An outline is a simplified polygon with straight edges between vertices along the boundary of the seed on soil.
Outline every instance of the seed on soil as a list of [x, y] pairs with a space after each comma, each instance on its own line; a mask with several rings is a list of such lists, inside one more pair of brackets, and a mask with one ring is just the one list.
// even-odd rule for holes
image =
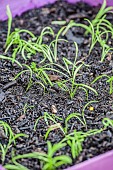
[[90, 111], [94, 111], [94, 107], [92, 106], [90, 106], [89, 109]]
[[56, 114], [58, 110], [57, 109], [55, 105], [52, 105], [51, 108], [51, 112], [54, 114]]
[[25, 114], [22, 114], [17, 120], [17, 121], [21, 121], [25, 118]]
[[48, 74], [49, 77], [51, 81], [59, 81], [60, 79], [61, 78], [57, 75]]

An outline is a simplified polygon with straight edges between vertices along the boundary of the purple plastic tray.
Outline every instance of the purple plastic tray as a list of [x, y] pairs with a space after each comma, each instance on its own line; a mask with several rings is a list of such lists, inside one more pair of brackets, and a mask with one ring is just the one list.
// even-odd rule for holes
[[[16, 0], [0, 0], [0, 20], [5, 20], [7, 19], [6, 10], [6, 5], [9, 5], [12, 13], [13, 17], [17, 15], [21, 15], [24, 12], [30, 9], [40, 7], [49, 3], [53, 3], [57, 0]], [[113, 151], [110, 151], [106, 153], [95, 157], [74, 166], [70, 167], [64, 170], [113, 170]], [[82, 1], [90, 4], [95, 6], [99, 4], [102, 4], [103, 0], [81, 0]], [[113, 6], [113, 0], [107, 0], [107, 5], [109, 6]], [[79, 2], [80, 0], [66, 0], [71, 3]], [[1, 167], [0, 165], [0, 170], [5, 170]]]
[[0, 170], [5, 170], [1, 165], [0, 166]]
[[[96, 6], [96, 5], [104, 3], [103, 2], [103, 0], [66, 0], [71, 3], [78, 2], [80, 1], [85, 2], [92, 5]], [[105, 0], [107, 1], [107, 5], [110, 6], [112, 6], [113, 4], [113, 0]]]
[[104, 154], [102, 154], [100, 155], [90, 159], [74, 166], [70, 167], [64, 170], [113, 170], [113, 150], [108, 152]]
[[10, 11], [11, 9], [12, 15], [13, 17], [17, 15], [19, 16], [20, 15], [24, 12], [30, 9], [31, 9], [43, 6], [44, 5], [51, 3], [53, 3], [57, 0], [0, 0], [0, 20], [5, 20], [7, 19], [6, 10], [6, 6], [9, 5], [10, 7]]
[[[57, 0], [0, 0], [0, 20], [5, 20], [7, 19], [6, 10], [6, 5], [8, 5], [9, 4], [13, 17], [17, 15], [20, 15], [24, 12], [30, 9], [43, 6], [44, 5], [49, 3], [53, 3]], [[102, 4], [103, 0], [81, 0], [82, 1], [90, 4], [96, 6], [94, 5]], [[113, 5], [113, 0], [107, 0], [107, 5]], [[66, 0], [71, 3], [79, 2], [80, 0]]]

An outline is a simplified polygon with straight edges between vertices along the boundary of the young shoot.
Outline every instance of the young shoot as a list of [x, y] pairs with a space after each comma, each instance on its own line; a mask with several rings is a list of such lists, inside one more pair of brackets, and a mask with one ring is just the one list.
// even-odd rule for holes
[[62, 69], [61, 75], [64, 71], [65, 72], [66, 78], [66, 79], [61, 81], [57, 81], [56, 84], [63, 90], [68, 92], [70, 96], [71, 99], [75, 96], [77, 89], [81, 88], [81, 90], [82, 88], [85, 92], [88, 99], [88, 91], [86, 90], [90, 90], [92, 91], [97, 95], [99, 94], [96, 91], [96, 90], [89, 86], [81, 83], [77, 83], [76, 80], [77, 75], [79, 71], [80, 71], [83, 66], [84, 65], [85, 65], [82, 61], [77, 64], [78, 50], [78, 46], [76, 42], [74, 42], [75, 48], [75, 52], [76, 50], [75, 55], [74, 62], [71, 61], [64, 57], [63, 58], [64, 67], [60, 65], [56, 64], [53, 65], [56, 65], [61, 71]]
[[8, 151], [12, 145], [12, 144], [16, 145], [16, 139], [20, 137], [26, 137], [28, 136], [22, 133], [17, 134], [15, 135], [12, 130], [11, 128], [6, 122], [0, 121], [0, 127], [1, 129], [4, 134], [5, 137], [6, 135], [6, 139], [9, 141], [6, 143], [4, 143], [0, 142], [0, 150], [2, 163], [4, 163], [6, 156], [6, 155]]
[[[56, 155], [56, 154], [58, 151], [66, 146], [66, 143], [62, 143], [60, 142], [56, 144], [54, 144], [52, 145], [50, 141], [47, 141], [48, 151], [47, 153], [43, 152], [37, 152], [29, 153], [21, 155], [14, 156], [12, 159], [12, 161], [14, 165], [18, 165], [20, 163], [16, 162], [21, 159], [26, 159], [31, 158], [38, 159], [40, 161], [41, 167], [42, 170], [55, 170], [59, 168], [59, 167], [63, 165], [70, 164], [72, 163], [72, 161], [70, 157], [66, 155]], [[27, 170], [29, 169], [24, 169]], [[6, 166], [7, 168], [7, 165]]]
[[113, 38], [113, 27], [111, 23], [106, 19], [106, 16], [109, 11], [110, 13], [112, 9], [113, 11], [113, 7], [106, 7], [106, 0], [104, 0], [104, 1], [98, 13], [92, 21], [87, 20], [89, 19], [85, 19], [88, 23], [89, 25], [84, 24], [80, 23], [75, 23], [74, 21], [70, 21], [66, 28], [65, 29], [63, 33], [64, 36], [68, 30], [72, 27], [80, 27], [86, 30], [85, 35], [90, 34], [91, 36], [91, 43], [89, 53], [90, 54], [97, 42], [98, 43], [99, 43], [102, 49], [101, 63], [102, 62], [103, 62], [108, 52], [112, 50], [113, 52], [113, 48], [108, 45], [108, 38], [111, 37]]
[[63, 138], [62, 142], [66, 142], [67, 144], [70, 148], [71, 154], [73, 159], [77, 158], [80, 154], [81, 153], [83, 148], [82, 149], [82, 145], [85, 139], [86, 138], [92, 135], [94, 135], [102, 132], [104, 130], [102, 129], [97, 130], [99, 129], [92, 129], [94, 130], [90, 130], [86, 132], [78, 131], [75, 130], [71, 133], [66, 135], [64, 139]]
[[[44, 119], [46, 124], [48, 128], [48, 129], [45, 135], [45, 138], [46, 140], [50, 132], [54, 130], [55, 129], [59, 128], [63, 133], [65, 136], [65, 132], [63, 128], [59, 122], [58, 123], [56, 119], [61, 120], [59, 121], [63, 120], [63, 119], [53, 114], [50, 115], [48, 112], [44, 112], [44, 116], [39, 117], [36, 121], [34, 126], [34, 130], [36, 131], [36, 127], [40, 119]], [[49, 124], [49, 121], [52, 121], [53, 123], [53, 125]]]
[[106, 82], [109, 83], [109, 94], [112, 94], [113, 92], [113, 76], [109, 76], [104, 74], [102, 75], [101, 75], [95, 78], [91, 84], [95, 83], [96, 82], [100, 79], [105, 77], [106, 78], [107, 78]]
[[7, 37], [5, 47], [7, 46], [9, 42], [11, 29], [12, 21], [12, 16], [9, 5], [8, 4], [6, 8], [7, 10], [8, 22], [8, 26]]

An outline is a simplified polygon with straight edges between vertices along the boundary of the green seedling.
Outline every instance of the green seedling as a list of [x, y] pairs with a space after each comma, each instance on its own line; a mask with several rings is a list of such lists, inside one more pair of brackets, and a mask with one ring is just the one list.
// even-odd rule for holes
[[16, 79], [23, 74], [28, 72], [30, 75], [28, 85], [26, 91], [31, 87], [32, 83], [33, 72], [30, 66], [29, 66], [25, 64], [21, 65], [27, 68], [27, 69], [21, 71], [14, 77], [14, 81]]
[[33, 77], [33, 73], [38, 81], [34, 84], [38, 84], [41, 85], [45, 92], [45, 85], [49, 85], [48, 84], [51, 86], [53, 86], [53, 85], [47, 73], [45, 72], [50, 71], [51, 71], [51, 68], [46, 66], [50, 66], [48, 64], [43, 66], [37, 67], [35, 62], [32, 62], [30, 66], [29, 66], [25, 64], [22, 65], [28, 69], [23, 70], [16, 75], [14, 79], [16, 79], [23, 74], [28, 72], [30, 75], [28, 85], [26, 91], [28, 90], [33, 83], [32, 79]]
[[11, 164], [7, 164], [3, 167], [6, 169], [9, 170], [21, 170], [19, 169], [24, 170], [30, 170], [28, 168], [18, 163], [15, 164], [17, 165]]
[[41, 62], [39, 63], [43, 63], [46, 59], [51, 63], [53, 63], [52, 52], [50, 48], [50, 45], [48, 45], [44, 43], [43, 42], [43, 38], [45, 35], [49, 35], [54, 36], [54, 32], [51, 27], [45, 27], [41, 32], [41, 33], [37, 39], [36, 41], [32, 42], [31, 40], [30, 44], [31, 42], [30, 47], [30, 48], [34, 50], [36, 55], [36, 53], [40, 53], [41, 54], [43, 58]]
[[42, 168], [42, 170], [50, 170], [48, 169], [54, 170], [58, 168], [63, 165], [67, 164], [71, 164], [72, 162], [71, 158], [69, 156], [65, 155], [60, 155], [56, 154], [59, 150], [68, 145], [70, 148], [70, 149], [72, 156], [73, 159], [77, 158], [82, 151], [82, 145], [86, 138], [96, 134], [100, 133], [108, 127], [110, 126], [113, 127], [113, 120], [112, 120], [108, 118], [104, 118], [102, 121], [104, 127], [100, 129], [95, 129], [89, 130], [85, 132], [79, 131], [74, 130], [72, 133], [65, 135], [65, 136], [62, 140], [62, 141], [56, 144], [52, 145], [50, 141], [47, 141], [48, 149], [48, 153], [42, 152], [37, 152], [29, 153], [21, 155], [19, 155], [15, 156], [13, 153], [12, 158], [11, 164], [6, 164], [4, 167], [9, 170], [16, 169], [14, 170], [19, 170], [20, 167], [23, 170], [29, 170], [29, 169], [25, 167], [16, 161], [23, 159], [27, 159], [32, 158], [37, 159], [40, 161]]
[[[57, 119], [61, 121], [63, 120], [63, 119], [53, 114], [49, 114], [48, 112], [44, 112], [44, 116], [40, 116], [36, 121], [34, 126], [34, 130], [36, 131], [36, 127], [39, 121], [39, 120], [44, 119], [46, 124], [48, 128], [46, 133], [45, 135], [45, 139], [47, 139], [50, 132], [54, 130], [54, 129], [58, 129], [58, 128], [62, 131], [64, 136], [67, 134], [68, 130], [68, 124], [69, 120], [74, 119], [74, 118], [78, 119], [83, 126], [87, 127], [87, 125], [84, 112], [85, 112], [85, 110], [88, 106], [89, 105], [93, 103], [99, 102], [97, 101], [90, 101], [83, 107], [81, 115], [80, 113], [72, 113], [67, 116], [65, 120], [65, 127], [63, 128], [59, 122], [55, 120]], [[52, 121], [53, 123], [52, 125], [48, 123], [50, 122], [48, 121]]]
[[52, 21], [51, 24], [56, 25], [65, 25], [66, 23], [66, 21]]
[[[72, 163], [72, 161], [70, 157], [66, 155], [55, 155], [57, 151], [58, 153], [59, 149], [61, 149], [66, 146], [66, 143], [62, 143], [60, 142], [56, 144], [52, 145], [50, 141], [47, 141], [48, 149], [48, 153], [41, 152], [37, 152], [29, 153], [21, 155], [14, 156], [12, 159], [13, 164], [15, 165], [19, 165], [17, 161], [21, 159], [32, 158], [38, 159], [40, 161], [42, 168], [40, 169], [45, 170], [54, 170], [58, 168], [63, 165], [70, 164]], [[28, 170], [27, 168], [25, 169], [21, 169], [24, 170]], [[6, 166], [7, 168], [7, 165]]]
[[[57, 119], [61, 121], [64, 119], [60, 118], [57, 116], [53, 114], [50, 114], [46, 112], [44, 112], [44, 116], [39, 117], [36, 121], [34, 126], [34, 130], [36, 131], [36, 127], [39, 121], [39, 120], [44, 119], [46, 124], [48, 128], [46, 133], [45, 135], [45, 139], [47, 139], [50, 132], [54, 130], [59, 128], [63, 133], [64, 137], [67, 133], [68, 127], [68, 121], [73, 118], [77, 118], [80, 122], [81, 124], [85, 126], [84, 122], [82, 121], [81, 114], [77, 113], [73, 113], [69, 114], [65, 120], [65, 128], [62, 127], [60, 123], [55, 119]], [[48, 121], [52, 121], [53, 123], [52, 125], [48, 123], [50, 122]]]
[[90, 34], [91, 32], [91, 27], [90, 29], [87, 25], [79, 23], [75, 23], [72, 19], [66, 27], [62, 34], [64, 36], [70, 28], [75, 27], [81, 27], [88, 31]]
[[53, 131], [57, 129], [60, 129], [64, 136], [65, 134], [65, 130], [64, 132], [63, 128], [60, 123], [55, 123], [55, 124], [48, 126], [47, 133], [46, 131], [45, 137], [45, 141], [47, 139], [51, 131]]
[[[45, 84], [50, 84], [52, 87], [53, 85], [50, 79], [49, 78], [48, 74], [46, 72], [47, 70], [51, 70], [52, 69], [48, 67], [47, 69], [46, 65], [41, 67], [37, 67], [35, 62], [32, 62], [30, 68], [31, 66], [31, 68], [33, 72], [33, 74], [34, 72], [38, 80], [39, 79], [41, 81]], [[48, 66], [48, 65], [47, 64], [47, 66]]]
[[30, 42], [30, 40], [26, 40], [28, 41], [21, 39], [21, 34], [24, 33], [29, 34], [27, 35], [31, 36], [32, 39], [36, 37], [29, 31], [27, 30], [14, 29], [16, 30], [10, 34], [8, 39], [7, 46], [6, 45], [5, 53], [7, 53], [7, 52], [11, 46], [16, 46], [13, 48], [13, 52], [12, 57], [14, 61], [15, 59], [17, 55], [17, 54], [21, 53], [24, 60], [27, 60], [26, 56], [28, 55], [25, 56], [25, 52], [24, 52], [26, 48], [26, 51], [29, 53], [35, 54], [35, 53], [34, 49], [31, 48], [32, 46]]
[[[15, 57], [16, 59], [17, 54], [21, 53], [22, 56], [24, 60], [26, 60], [31, 57], [31, 56], [36, 54], [38, 52], [43, 54], [44, 60], [47, 58], [52, 62], [51, 59], [50, 47], [46, 44], [43, 44], [43, 36], [48, 35], [48, 34], [53, 36], [54, 34], [53, 29], [49, 27], [45, 27], [42, 31], [39, 37], [38, 38], [30, 31], [23, 29], [19, 30], [21, 29], [15, 28], [15, 30], [11, 33], [12, 15], [9, 6], [7, 6], [8, 24], [8, 32], [5, 47], [6, 47], [5, 52], [6, 54], [9, 49], [9, 48], [13, 46], [13, 55], [12, 53], [13, 64], [15, 61]], [[21, 35], [25, 34], [29, 37], [28, 40], [25, 40], [21, 38]]]
[[90, 101], [83, 107], [81, 115], [80, 113], [73, 113], [69, 114], [65, 120], [65, 129], [64, 127], [65, 131], [65, 134], [67, 134], [68, 126], [68, 121], [74, 118], [78, 119], [82, 125], [86, 127], [87, 129], [87, 125], [85, 117], [85, 113], [84, 113], [86, 108], [90, 105], [90, 104], [95, 103], [99, 101]]
[[8, 4], [6, 8], [7, 10], [8, 22], [8, 26], [7, 37], [5, 47], [6, 47], [9, 41], [10, 34], [11, 30], [12, 20], [12, 16], [9, 5]]
[[[59, 37], [64, 29], [66, 27], [62, 27], [58, 32], [56, 35], [56, 37], [54, 34], [54, 33], [51, 27], [45, 27], [42, 31], [36, 42], [32, 42], [31, 40], [30, 48], [34, 50], [35, 50], [35, 54], [36, 52], [38, 53], [42, 53], [43, 57], [42, 61], [39, 63], [43, 63], [46, 59], [47, 60], [51, 63], [55, 63], [54, 62], [56, 63], [58, 58], [57, 54], [58, 42], [63, 41], [67, 42], [68, 41], [64, 39], [60, 39]], [[55, 36], [55, 37], [55, 39], [51, 42], [49, 43], [51, 44], [47, 43], [50, 45], [48, 45], [44, 43], [43, 42], [43, 37], [46, 35], [50, 35]]]
[[56, 82], [57, 85], [65, 91], [68, 91], [69, 94], [71, 99], [74, 97], [77, 90], [79, 88], [83, 89], [85, 92], [88, 99], [88, 93], [87, 89], [92, 91], [97, 95], [99, 94], [96, 91], [96, 90], [89, 86], [81, 83], [76, 83], [76, 77], [78, 73], [82, 67], [84, 65], [86, 65], [84, 63], [80, 62], [78, 66], [77, 64], [78, 50], [78, 46], [76, 42], [74, 42], [75, 48], [76, 50], [74, 62], [72, 62], [66, 58], [64, 56], [63, 59], [64, 65], [65, 67], [62, 66], [57, 64], [56, 65], [61, 71], [62, 69], [61, 75], [63, 71], [64, 73], [65, 71], [66, 79], [66, 80]]
[[[7, 6], [8, 23], [8, 30], [7, 37], [5, 45], [6, 48], [5, 53], [7, 53], [7, 51], [8, 51], [10, 47], [15, 45], [17, 47], [13, 48], [13, 52], [12, 57], [13, 61], [12, 61], [14, 64], [17, 53], [20, 53], [18, 52], [23, 51], [24, 47], [25, 49], [26, 44], [28, 44], [28, 42], [22, 39], [21, 38], [20, 34], [23, 33], [25, 33], [29, 35], [29, 37], [30, 35], [32, 39], [33, 39], [37, 38], [34, 36], [34, 34], [27, 30], [23, 29], [21, 30], [16, 28], [11, 34], [12, 17], [12, 16], [9, 6]], [[26, 58], [24, 54], [23, 53], [23, 52], [22, 53], [22, 55], [25, 60], [26, 60]], [[30, 52], [32, 50], [31, 48]]]
[[106, 44], [105, 43], [102, 47], [102, 54], [101, 61], [103, 62], [105, 58], [109, 52], [113, 52], [113, 48], [110, 47]]
[[[48, 85], [53, 86], [53, 84], [50, 79], [47, 73], [48, 71], [52, 71], [66, 77], [66, 81], [59, 81], [57, 82], [58, 86], [65, 90], [69, 92], [71, 98], [73, 98], [78, 88], [80, 88], [84, 90], [88, 100], [88, 90], [89, 90], [93, 91], [97, 96], [97, 92], [94, 89], [87, 85], [80, 83], [76, 83], [76, 76], [79, 71], [84, 64], [85, 63], [81, 63], [77, 66], [76, 62], [78, 54], [78, 47], [76, 42], [74, 42], [76, 53], [75, 51], [75, 56], [74, 63], [70, 61], [65, 57], [63, 57], [63, 61], [65, 66], [65, 68], [58, 64], [54, 64], [57, 62], [58, 57], [57, 55], [58, 41], [65, 40], [61, 39], [59, 39], [59, 37], [66, 27], [64, 25], [58, 32], [55, 39], [50, 44], [50, 45], [43, 44], [43, 37], [47, 34], [54, 35], [54, 34], [53, 30], [49, 27], [45, 27], [42, 31], [39, 37], [37, 38], [29, 31], [25, 30], [21, 30], [17, 29], [16, 28], [14, 32], [8, 34], [7, 46], [6, 51], [13, 45], [17, 46], [13, 49], [12, 60], [14, 64], [17, 53], [22, 53], [22, 57], [26, 60], [26, 52], [30, 54], [35, 54], [38, 52], [43, 54], [43, 58], [44, 58], [41, 62], [41, 63], [45, 61], [46, 58], [51, 63], [40, 67], [36, 67], [36, 63], [32, 62], [30, 66], [23, 64], [23, 66], [27, 68], [27, 70], [23, 70], [17, 74], [18, 75], [14, 78], [17, 78], [22, 74], [26, 72], [30, 72], [30, 77], [27, 89], [27, 91], [32, 84], [33, 83], [32, 78], [32, 77], [34, 73], [38, 81], [37, 83], [41, 85], [44, 89], [45, 91], [45, 85]], [[21, 33], [27, 33], [30, 37], [28, 41], [21, 39]], [[11, 11], [9, 15], [9, 20], [11, 20]], [[59, 69], [57, 69], [53, 67], [57, 67]]]
[[[36, 131], [36, 127], [40, 119], [44, 119], [46, 123], [46, 124], [48, 127], [48, 129], [45, 135], [45, 138], [46, 140], [50, 132], [56, 128], [60, 128], [60, 129], [63, 133], [65, 135], [64, 129], [62, 127], [56, 120], [57, 119], [61, 121], [62, 119], [63, 121], [63, 119], [53, 114], [50, 115], [49, 113], [45, 112], [44, 111], [44, 116], [39, 117], [36, 121], [34, 126], [34, 130]], [[53, 123], [52, 127], [51, 124], [49, 124], [49, 121], [52, 121]]]
[[7, 60], [13, 62], [13, 61], [20, 67], [22, 67], [22, 64], [16, 60], [14, 60], [10, 57], [4, 56], [5, 55], [0, 55], [0, 59]]
[[[42, 48], [42, 51], [44, 58], [41, 62], [42, 63], [46, 60], [47, 60], [51, 63], [56, 63], [58, 59], [57, 50], [58, 52], [57, 47], [58, 49], [58, 43], [62, 41], [67, 42], [69, 42], [67, 40], [59, 38], [59, 37], [64, 29], [66, 27], [62, 27], [58, 32], [55, 37], [55, 38], [52, 42], [51, 41], [49, 45], [45, 44], [41, 44], [43, 45], [41, 46], [45, 48]], [[51, 29], [51, 36], [52, 34], [54, 37], [54, 32], [52, 32], [52, 29], [49, 27], [47, 27]], [[34, 45], [35, 47], [35, 44]]]
[[28, 90], [33, 83], [32, 78], [33, 80], [33, 75], [35, 76], [38, 81], [34, 83], [37, 84], [41, 85], [45, 92], [46, 85], [50, 85], [52, 88], [53, 84], [53, 83], [50, 79], [47, 73], [51, 71], [55, 72], [53, 73], [58, 73], [63, 75], [66, 76], [66, 74], [62, 72], [57, 69], [52, 68], [53, 64], [48, 64], [44, 65], [40, 66], [42, 65], [36, 66], [38, 65], [34, 62], [32, 62], [30, 66], [25, 64], [22, 64], [22, 66], [28, 68], [26, 69], [21, 71], [16, 75], [14, 79], [16, 79], [20, 76], [25, 73], [29, 73], [30, 75], [28, 85], [26, 90]]
[[50, 35], [54, 36], [54, 32], [52, 28], [50, 27], [44, 27], [42, 31], [41, 32], [41, 33], [36, 42], [37, 44], [41, 45], [43, 41], [43, 37], [46, 35]]
[[104, 126], [105, 129], [109, 127], [113, 127], [113, 120], [112, 120], [108, 118], [103, 118], [102, 122]]
[[109, 76], [104, 74], [102, 75], [101, 75], [95, 78], [91, 84], [95, 83], [95, 82], [104, 77], [108, 78], [107, 79], [106, 82], [109, 83], [110, 88], [109, 93], [110, 94], [112, 94], [113, 92], [113, 76]]
[[99, 43], [102, 49], [101, 63], [102, 62], [103, 62], [108, 52], [112, 50], [113, 52], [113, 48], [108, 45], [107, 42], [110, 35], [113, 37], [113, 27], [111, 23], [106, 19], [106, 14], [112, 10], [113, 8], [113, 7], [106, 7], [106, 0], [104, 0], [104, 1], [98, 13], [95, 18], [91, 21], [87, 20], [89, 19], [84, 19], [88, 22], [89, 26], [88, 26], [84, 24], [78, 23], [73, 22], [75, 21], [70, 21], [70, 22], [67, 26], [63, 33], [64, 36], [68, 30], [69, 29], [72, 27], [81, 27], [85, 29], [86, 30], [85, 35], [89, 34], [87, 33], [91, 34], [92, 40], [91, 39], [91, 44], [90, 48], [89, 53], [90, 54], [96, 43]]
[[68, 126], [68, 121], [74, 118], [78, 119], [83, 126], [85, 126], [84, 122], [82, 120], [82, 115], [79, 113], [72, 113], [68, 115], [65, 120], [65, 134], [67, 134]]
[[109, 83], [110, 87], [109, 95], [110, 94], [112, 94], [113, 92], [113, 76], [110, 77], [110, 75], [108, 79], [106, 82]]
[[52, 145], [50, 141], [47, 141], [48, 149], [48, 153], [42, 152], [37, 152], [29, 153], [21, 155], [13, 156], [12, 159], [12, 163], [14, 164], [8, 164], [3, 167], [7, 168], [9, 170], [13, 169], [13, 167], [18, 170], [19, 170], [20, 167], [23, 170], [29, 170], [29, 169], [23, 166], [16, 161], [23, 159], [34, 158], [39, 160], [42, 166], [42, 170], [50, 170], [48, 169], [54, 170], [60, 167], [61, 165], [70, 164], [72, 163], [72, 161], [70, 157], [66, 155], [58, 155], [58, 153], [56, 157], [56, 152], [57, 152], [61, 149], [67, 145], [69, 146], [71, 150], [72, 158], [74, 159], [79, 156], [79, 155], [82, 151], [82, 145], [85, 139], [86, 138], [92, 135], [95, 135], [102, 132], [103, 130], [104, 129], [97, 130], [99, 129], [94, 129], [86, 132], [78, 131], [78, 132], [75, 130], [71, 133], [65, 136], [65, 138], [60, 142], [56, 144]]
[[81, 65], [74, 69], [74, 71], [71, 76], [68, 71], [67, 69], [67, 73], [68, 73], [67, 75], [68, 79], [66, 80], [56, 82], [57, 85], [64, 91], [68, 92], [70, 96], [71, 99], [74, 97], [78, 89], [81, 89], [85, 91], [87, 100], [88, 100], [88, 90], [90, 90], [96, 94], [97, 96], [98, 94], [95, 89], [85, 84], [81, 83], [76, 83], [76, 77], [78, 72], [83, 65], [82, 63]]
[[71, 150], [71, 152], [73, 159], [74, 159], [79, 156], [79, 155], [82, 151], [82, 144], [84, 140], [84, 137], [82, 137], [82, 132], [76, 132], [76, 130], [74, 130], [73, 135], [67, 135], [66, 137], [67, 143], [69, 146]]
[[109, 45], [107, 45], [107, 43], [110, 33], [113, 37], [113, 30], [112, 25], [109, 21], [105, 19], [106, 15], [104, 15], [99, 21], [95, 27], [93, 24], [93, 20], [91, 23], [88, 19], [84, 19], [89, 23], [91, 29], [90, 31], [92, 39], [91, 37], [91, 44], [90, 48], [89, 53], [90, 54], [94, 47], [96, 43], [99, 43], [100, 44], [102, 48], [102, 52], [101, 61], [103, 62], [105, 58], [105, 57], [107, 54], [112, 48], [109, 47]]
[[99, 102], [97, 101], [93, 100], [95, 101], [90, 101], [87, 103], [86, 104], [83, 108], [82, 111], [82, 115], [83, 121], [86, 127], [87, 127], [87, 125], [85, 117], [85, 113], [84, 113], [86, 108], [93, 103]]
[[17, 134], [15, 135], [12, 130], [11, 128], [6, 122], [0, 121], [0, 127], [3, 132], [5, 137], [8, 141], [7, 145], [6, 143], [4, 144], [0, 143], [0, 150], [2, 163], [4, 163], [6, 155], [12, 144], [16, 145], [16, 139], [18, 139], [20, 137], [26, 137], [28, 136], [22, 133]]
[[26, 114], [27, 110], [31, 108], [35, 108], [34, 107], [33, 105], [28, 105], [26, 102], [23, 108], [23, 113]]
[[[106, 7], [107, 3], [106, 5], [106, 0], [104, 0], [102, 5], [99, 11], [96, 16], [92, 21], [93, 26], [96, 26], [98, 22], [99, 22], [102, 17], [113, 10], [113, 9], [112, 5], [111, 7]], [[86, 33], [87, 33], [87, 32], [86, 31]]]
[[77, 158], [82, 151], [82, 145], [85, 139], [86, 138], [92, 135], [94, 135], [102, 132], [103, 130], [104, 129], [97, 130], [99, 129], [92, 129], [94, 130], [90, 130], [86, 132], [78, 131], [75, 130], [71, 133], [65, 136], [65, 137], [62, 141], [62, 142], [66, 142], [67, 144], [70, 148], [73, 159]]
[[[63, 39], [59, 39], [59, 37], [64, 29], [66, 27], [62, 27], [58, 32], [56, 36], [56, 37], [55, 41], [52, 41], [50, 45], [51, 48], [51, 44], [52, 45], [54, 49], [53, 56], [54, 62], [56, 63], [58, 58], [57, 55], [57, 51], [58, 41], [60, 40], [61, 41]], [[65, 41], [64, 38], [63, 41]]]

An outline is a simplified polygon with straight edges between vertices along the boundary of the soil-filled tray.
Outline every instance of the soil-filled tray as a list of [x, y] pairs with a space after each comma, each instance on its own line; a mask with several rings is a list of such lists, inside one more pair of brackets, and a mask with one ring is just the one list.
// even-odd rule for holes
[[0, 22], [0, 159], [0, 163], [8, 170], [37, 170], [41, 169], [46, 170], [65, 169], [113, 149], [113, 89], [112, 85], [113, 77], [113, 57], [112, 53], [113, 49], [113, 14], [109, 12], [111, 7], [107, 8], [104, 0], [103, 6], [91, 7], [87, 4], [81, 2], [74, 4], [69, 4], [64, 1], [58, 1], [54, 4], [45, 6], [39, 9], [34, 9], [24, 13], [19, 17], [14, 18], [11, 25], [12, 19], [9, 6], [7, 10], [9, 21]]

